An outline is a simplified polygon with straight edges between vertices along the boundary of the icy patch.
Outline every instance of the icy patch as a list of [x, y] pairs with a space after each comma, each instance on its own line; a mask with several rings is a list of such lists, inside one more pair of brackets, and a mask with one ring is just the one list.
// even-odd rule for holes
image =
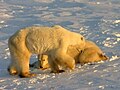
[[34, 0], [35, 2], [46, 3], [51, 3], [56, 0]]
[[112, 23], [115, 24], [116, 24], [120, 23], [120, 20], [116, 20]]
[[98, 61], [100, 62], [96, 62], [99, 63], [104, 63], [104, 61]]
[[0, 58], [4, 58], [2, 59], [6, 60], [10, 57], [10, 53], [8, 48], [3, 49], [5, 50], [0, 51]]
[[106, 69], [103, 69], [104, 72], [110, 72]]
[[41, 75], [36, 78], [42, 80], [43, 80], [51, 76], [48, 75], [46, 74], [43, 75]]
[[88, 82], [88, 85], [93, 85], [93, 84], [92, 80], [91, 82]]
[[69, 16], [73, 14], [71, 13], [66, 11], [66, 12], [59, 13], [60, 16]]
[[115, 36], [120, 37], [120, 33], [114, 33]]
[[0, 25], [1, 24], [5, 23], [5, 21], [0, 21]]
[[98, 70], [94, 70], [93, 72], [98, 72]]
[[4, 82], [6, 80], [0, 80], [0, 83]]
[[0, 41], [0, 46], [2, 46], [6, 44], [2, 42], [1, 43]]
[[8, 18], [12, 18], [13, 16], [10, 15], [5, 13], [0, 13], [0, 18], [4, 18], [4, 19]]
[[104, 85], [100, 86], [99, 85], [99, 89], [104, 89]]
[[97, 2], [95, 3], [99, 5], [100, 3], [101, 2]]
[[37, 78], [32, 78], [34, 79], [30, 79], [29, 82], [31, 84], [33, 84], [37, 82]]
[[117, 38], [117, 42], [119, 42], [120, 40], [120, 33], [116, 32], [117, 33], [113, 33]]
[[103, 41], [104, 46], [109, 47], [114, 47], [114, 45], [118, 44], [119, 39], [111, 38], [112, 37], [107, 37], [105, 41]]
[[22, 84], [21, 83], [19, 80], [15, 79], [14, 81], [13, 79], [13, 83], [16, 83], [18, 85]]
[[5, 54], [4, 59], [8, 59], [10, 56], [9, 48], [6, 48], [5, 50]]
[[109, 61], [112, 61], [120, 58], [120, 56], [119, 58], [116, 54], [115, 56], [112, 56], [112, 59], [111, 57]]
[[96, 65], [92, 68], [96, 68], [100, 66], [99, 65]]

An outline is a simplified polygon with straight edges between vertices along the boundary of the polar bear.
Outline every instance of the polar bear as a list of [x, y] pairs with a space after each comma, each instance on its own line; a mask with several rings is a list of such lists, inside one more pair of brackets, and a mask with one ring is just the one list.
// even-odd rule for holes
[[[88, 40], [85, 40], [85, 42], [86, 44], [84, 49], [81, 49], [81, 47], [79, 45], [69, 46], [68, 45], [67, 54], [74, 58], [76, 63], [80, 63], [82, 65], [88, 63], [98, 62], [102, 60], [106, 60], [109, 58], [105, 55], [104, 54], [100, 48], [93, 42]], [[48, 60], [48, 56], [46, 55], [44, 55], [40, 58], [39, 54], [38, 56], [38, 61], [32, 64], [31, 67], [44, 69], [49, 68]], [[39, 62], [39, 66], [38, 64]]]
[[80, 45], [83, 49], [85, 45], [85, 38], [81, 35], [78, 33], [72, 32], [58, 25], [56, 25], [52, 27], [37, 26], [33, 26], [22, 29], [18, 31], [13, 35], [9, 38], [8, 42], [8, 46], [10, 51], [11, 58], [11, 62], [8, 68], [9, 73], [13, 75], [16, 74], [17, 74], [21, 77], [31, 77], [35, 75], [29, 72], [29, 60], [31, 55], [34, 54], [38, 54], [42, 55], [43, 54], [47, 54], [48, 56], [48, 62], [50, 66], [52, 72], [57, 73], [62, 72], [62, 70], [60, 70], [58, 66], [66, 66], [72, 70], [74, 70], [75, 66], [75, 60], [71, 56], [66, 53], [67, 51], [67, 47], [70, 45]]
[[100, 62], [98, 61], [106, 60], [109, 58], [105, 55], [104, 54], [102, 51], [94, 42], [86, 40], [86, 43], [85, 48], [81, 53], [79, 56], [79, 62], [82, 66], [83, 65], [87, 63]]

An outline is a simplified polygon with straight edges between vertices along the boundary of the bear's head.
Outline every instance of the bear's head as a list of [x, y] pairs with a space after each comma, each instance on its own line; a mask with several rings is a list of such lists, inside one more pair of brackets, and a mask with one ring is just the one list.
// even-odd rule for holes
[[48, 55], [42, 55], [40, 62], [40, 67], [44, 69], [49, 67], [48, 60]]
[[100, 58], [100, 59], [104, 61], [109, 59], [109, 57], [102, 53], [98, 53], [98, 54]]

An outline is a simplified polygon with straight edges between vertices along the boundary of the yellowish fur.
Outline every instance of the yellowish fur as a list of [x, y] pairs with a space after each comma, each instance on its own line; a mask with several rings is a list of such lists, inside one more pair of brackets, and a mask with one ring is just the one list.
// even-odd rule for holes
[[104, 54], [102, 51], [94, 42], [86, 40], [86, 45], [84, 50], [79, 56], [79, 61], [81, 65], [85, 64], [86, 63], [90, 63], [97, 62], [102, 60], [106, 60], [109, 58], [105, 55]]
[[58, 25], [51, 27], [34, 26], [25, 28], [26, 29], [21, 29], [21, 30], [16, 32], [15, 34], [11, 36], [8, 42], [8, 44], [10, 52], [11, 58], [11, 62], [8, 68], [9, 73], [12, 74], [17, 74], [21, 77], [30, 77], [35, 75], [29, 72], [29, 64], [30, 56], [33, 54], [41, 54], [39, 55], [47, 54], [48, 56], [48, 62], [53, 73], [61, 72], [61, 71], [58, 66], [58, 65], [62, 66], [66, 65], [69, 68], [73, 70], [75, 67], [75, 60], [71, 56], [66, 53], [69, 45], [80, 45], [80, 48], [84, 48], [85, 44], [85, 40], [83, 36], [77, 33], [76, 33], [69, 31], [62, 27]]

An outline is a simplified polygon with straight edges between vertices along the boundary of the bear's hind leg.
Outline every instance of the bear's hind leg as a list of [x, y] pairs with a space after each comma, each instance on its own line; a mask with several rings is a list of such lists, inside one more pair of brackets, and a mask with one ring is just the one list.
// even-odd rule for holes
[[9, 65], [8, 67], [8, 71], [10, 75], [17, 75], [18, 73], [18, 72], [15, 66], [13, 65]]
[[12, 47], [8, 49], [10, 49], [11, 61], [9, 66], [8, 67], [8, 71], [10, 75], [15, 75], [19, 74], [19, 65], [17, 57], [16, 58], [17, 53], [15, 53], [16, 49], [15, 48], [11, 46]]
[[24, 53], [21, 54], [23, 55], [19, 55], [22, 57], [19, 57], [20, 63], [19, 61], [20, 66], [19, 69], [20, 67], [20, 72], [19, 76], [22, 78], [29, 78], [35, 76], [35, 74], [30, 73], [29, 70], [29, 61], [31, 54], [29, 54], [26, 52]]

